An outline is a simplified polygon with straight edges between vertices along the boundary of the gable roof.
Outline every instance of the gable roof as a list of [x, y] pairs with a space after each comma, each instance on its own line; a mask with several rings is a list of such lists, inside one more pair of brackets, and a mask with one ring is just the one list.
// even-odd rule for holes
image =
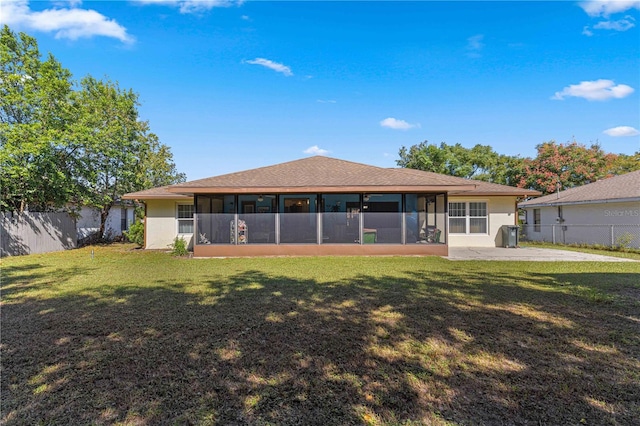
[[608, 178], [578, 187], [571, 188], [563, 191], [520, 203], [518, 207], [551, 206], [569, 204], [580, 204], [604, 202], [640, 201], [640, 170]]
[[197, 180], [135, 193], [127, 194], [124, 198], [171, 198], [171, 194], [184, 197], [200, 193], [216, 193], [220, 194], [237, 193], [256, 193], [361, 192], [429, 192], [444, 191], [454, 194], [483, 195], [507, 195], [524, 196], [539, 195], [539, 192], [483, 182], [418, 170], [399, 168], [383, 168], [322, 156], [315, 156], [284, 163]]

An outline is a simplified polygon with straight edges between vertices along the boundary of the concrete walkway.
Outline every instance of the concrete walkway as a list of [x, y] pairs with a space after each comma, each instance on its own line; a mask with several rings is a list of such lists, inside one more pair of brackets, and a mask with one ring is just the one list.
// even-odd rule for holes
[[468, 248], [458, 247], [449, 247], [449, 256], [443, 258], [450, 260], [488, 260], [511, 261], [587, 261], [610, 262], [637, 262], [636, 260], [570, 251], [566, 250], [527, 247], [523, 248], [479, 247], [472, 247]]

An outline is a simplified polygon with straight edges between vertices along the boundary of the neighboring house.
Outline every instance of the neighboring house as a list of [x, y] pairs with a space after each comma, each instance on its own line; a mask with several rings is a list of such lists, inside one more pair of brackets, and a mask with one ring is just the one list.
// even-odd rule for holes
[[[116, 203], [110, 210], [105, 224], [105, 228], [103, 238], [111, 240], [122, 236], [124, 231], [128, 230], [129, 226], [134, 222], [135, 216], [135, 205], [130, 201], [122, 201]], [[87, 207], [82, 207], [78, 213], [76, 220], [76, 225], [78, 241], [81, 241], [86, 238], [99, 232], [100, 226], [100, 213], [99, 209]]]
[[501, 226], [517, 224], [517, 199], [540, 194], [534, 191], [409, 169], [388, 169], [320, 156], [316, 156], [280, 164], [127, 194], [122, 198], [145, 202], [145, 249], [166, 249], [178, 236], [186, 239], [197, 257], [223, 256], [302, 255], [447, 255], [449, 246], [495, 246], [501, 244]]
[[561, 243], [580, 243], [610, 245], [621, 245], [640, 248], [640, 170], [609, 178], [520, 203], [519, 207], [526, 211], [524, 232], [527, 240]]

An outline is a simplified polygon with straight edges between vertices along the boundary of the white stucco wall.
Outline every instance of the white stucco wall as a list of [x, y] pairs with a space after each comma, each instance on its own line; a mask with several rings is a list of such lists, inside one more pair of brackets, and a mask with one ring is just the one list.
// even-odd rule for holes
[[82, 207], [76, 220], [76, 226], [78, 238], [79, 239], [85, 238], [90, 235], [97, 232], [99, 230], [100, 222], [100, 215], [97, 209], [86, 207]]
[[105, 236], [117, 237], [122, 235], [122, 222], [121, 222], [123, 213], [124, 213], [126, 217], [127, 223], [126, 230], [132, 224], [134, 212], [134, 207], [127, 207], [125, 211], [123, 212], [123, 208], [120, 206], [114, 206], [110, 211], [105, 224]]
[[171, 200], [146, 200], [145, 235], [145, 249], [168, 249], [168, 246], [173, 243], [176, 237], [183, 237], [191, 249], [192, 246], [193, 234], [178, 234], [177, 209], [177, 204], [191, 204], [194, 200], [186, 199], [181, 201]]
[[[99, 231], [100, 225], [100, 213], [98, 209], [86, 207], [82, 207], [76, 220], [76, 227], [79, 240]], [[105, 231], [103, 236], [113, 238], [121, 236], [123, 230], [121, 227], [122, 211], [123, 207], [118, 205], [113, 207], [110, 211], [105, 224]], [[133, 223], [135, 214], [133, 206], [126, 206], [127, 229]]]
[[488, 234], [449, 234], [449, 247], [494, 247], [502, 245], [502, 225], [517, 225], [516, 202], [516, 197], [507, 196], [493, 197], [461, 197], [449, 196], [449, 202], [467, 202], [482, 201], [487, 202], [488, 216]]

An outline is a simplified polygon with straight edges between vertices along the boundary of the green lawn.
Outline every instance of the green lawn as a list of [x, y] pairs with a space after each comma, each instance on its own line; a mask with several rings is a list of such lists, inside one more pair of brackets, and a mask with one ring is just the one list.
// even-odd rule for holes
[[166, 253], [132, 250], [130, 246], [116, 245], [2, 260], [1, 423], [9, 425], [36, 424], [278, 424], [344, 425], [348, 424], [431, 425], [522, 424], [539, 425], [631, 425], [640, 417], [640, 263], [451, 262], [437, 257], [198, 259], [173, 258]]

